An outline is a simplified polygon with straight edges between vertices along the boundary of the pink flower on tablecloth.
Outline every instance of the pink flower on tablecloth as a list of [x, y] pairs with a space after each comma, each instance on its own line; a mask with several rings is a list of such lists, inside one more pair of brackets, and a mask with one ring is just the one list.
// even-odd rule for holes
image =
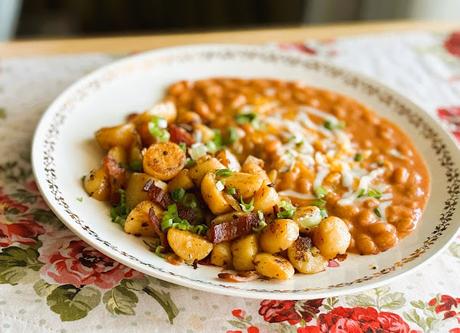
[[450, 131], [456, 138], [460, 143], [460, 106], [451, 106], [449, 107], [441, 107], [437, 109], [437, 113], [440, 118], [448, 125]]
[[246, 312], [244, 310], [240, 309], [233, 309], [232, 311], [232, 315], [237, 318], [242, 319], [246, 316]]
[[375, 308], [369, 307], [362, 307], [348, 308], [340, 306], [325, 314], [320, 314], [318, 318], [318, 325], [322, 333], [323, 332], [340, 333], [344, 332], [353, 333], [381, 332], [396, 333], [409, 333], [410, 331], [409, 325], [397, 314], [388, 312], [378, 312]]
[[18, 243], [28, 245], [34, 245], [37, 241], [37, 237], [45, 232], [45, 229], [40, 225], [35, 222], [31, 219], [27, 218], [22, 218], [13, 223], [3, 223], [0, 219], [0, 247], [6, 247]]
[[288, 300], [287, 301], [267, 300], [263, 300], [260, 304], [259, 314], [263, 317], [265, 321], [272, 323], [287, 321], [292, 325], [296, 324], [300, 322], [301, 318], [300, 314], [295, 310], [296, 301], [292, 301]]
[[460, 58], [460, 31], [456, 31], [452, 33], [451, 33], [444, 42], [444, 47], [448, 53], [449, 52], [452, 55]]
[[104, 289], [109, 289], [114, 287], [119, 284], [121, 280], [126, 279], [141, 278], [142, 274], [115, 261], [104, 255], [77, 238], [68, 230], [58, 232], [50, 233], [46, 236], [43, 246], [39, 250], [40, 255], [38, 259], [45, 264], [41, 270], [42, 274], [56, 282], [62, 284], [71, 284], [76, 287], [80, 287], [86, 285], [95, 285]]

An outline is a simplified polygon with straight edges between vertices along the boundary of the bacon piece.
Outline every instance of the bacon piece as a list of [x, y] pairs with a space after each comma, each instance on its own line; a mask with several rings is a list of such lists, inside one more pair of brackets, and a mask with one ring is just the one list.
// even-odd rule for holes
[[234, 219], [229, 221], [225, 221], [221, 223], [211, 225], [209, 232], [209, 239], [214, 243], [219, 243], [225, 241], [229, 241], [237, 238], [244, 235], [251, 233], [253, 228], [257, 227], [259, 220], [257, 214], [253, 213], [243, 215], [234, 215]]
[[153, 208], [150, 208], [149, 213], [149, 221], [155, 232], [155, 233], [159, 238], [162, 246], [166, 247], [168, 246], [167, 242], [167, 238], [166, 238], [164, 233], [161, 231], [160, 222], [159, 218], [157, 217]]
[[231, 273], [226, 272], [220, 273], [219, 272], [218, 277], [223, 280], [227, 282], [246, 282], [255, 280], [260, 277], [259, 276], [255, 271], [243, 271], [245, 272]]
[[144, 186], [143, 191], [148, 192], [148, 196], [150, 200], [160, 205], [163, 209], [167, 209], [167, 208], [171, 203], [172, 205], [172, 200], [170, 197], [168, 192], [155, 185], [154, 181], [152, 180], [148, 180]]
[[178, 144], [179, 143], [184, 143], [188, 146], [192, 145], [194, 143], [194, 139], [192, 135], [185, 130], [185, 129], [174, 124], [171, 124], [168, 129], [170, 134], [170, 141], [171, 141]]
[[121, 189], [126, 180], [127, 176], [127, 171], [122, 167], [119, 164], [112, 156], [108, 155], [103, 158], [103, 166], [109, 178], [110, 186], [111, 190], [110, 201], [112, 205], [118, 205], [120, 201], [120, 196], [119, 189]]

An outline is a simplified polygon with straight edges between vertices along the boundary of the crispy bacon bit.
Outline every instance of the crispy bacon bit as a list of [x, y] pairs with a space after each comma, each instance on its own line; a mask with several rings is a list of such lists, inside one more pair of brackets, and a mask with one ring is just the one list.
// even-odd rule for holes
[[178, 203], [177, 206], [178, 216], [182, 219], [184, 219], [188, 221], [189, 223], [194, 224], [198, 218], [198, 216], [197, 212], [193, 208], [187, 207], [184, 205], [180, 203]]
[[135, 120], [139, 114], [134, 112], [129, 114], [128, 114], [126, 118], [127, 123], [128, 122], [132, 122], [135, 121]]
[[221, 279], [227, 282], [246, 282], [255, 280], [260, 277], [259, 276], [255, 271], [244, 271], [246, 272], [231, 273], [227, 272], [219, 273], [218, 276]]
[[159, 218], [157, 217], [153, 208], [150, 208], [149, 213], [149, 221], [154, 230], [156, 234], [159, 238], [162, 246], [167, 247], [167, 238], [166, 238], [164, 233], [161, 231], [160, 222]]
[[211, 225], [209, 232], [209, 239], [214, 243], [219, 243], [225, 241], [229, 241], [237, 238], [241, 236], [246, 235], [252, 232], [253, 228], [257, 227], [259, 222], [257, 214], [253, 213], [237, 216], [233, 220]]
[[110, 201], [112, 205], [118, 205], [120, 200], [120, 195], [119, 190], [126, 181], [127, 173], [126, 169], [120, 166], [118, 162], [112, 157], [112, 156], [108, 155], [103, 158], [103, 165], [106, 171], [109, 178], [111, 188], [111, 192]]
[[171, 124], [168, 129], [170, 134], [170, 141], [177, 143], [184, 143], [188, 146], [192, 145], [194, 143], [194, 139], [192, 135], [185, 130], [185, 129], [174, 124]]
[[346, 260], [347, 256], [346, 252], [345, 254], [339, 254], [334, 258], [341, 262]]
[[154, 202], [158, 204], [164, 209], [165, 209], [169, 206], [168, 205], [172, 204], [172, 200], [170, 197], [168, 192], [155, 185], [154, 181], [152, 180], [148, 180], [144, 186], [143, 191], [148, 192], [149, 199]]

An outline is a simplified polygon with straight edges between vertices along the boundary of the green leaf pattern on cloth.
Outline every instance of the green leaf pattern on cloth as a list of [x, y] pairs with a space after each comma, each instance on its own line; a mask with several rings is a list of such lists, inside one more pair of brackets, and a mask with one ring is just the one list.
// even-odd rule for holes
[[89, 286], [85, 286], [82, 288], [77, 288], [72, 285], [61, 285], [54, 289], [47, 297], [47, 303], [50, 307], [50, 309], [59, 315], [62, 321], [71, 321], [83, 318], [100, 303], [101, 293], [97, 288]]

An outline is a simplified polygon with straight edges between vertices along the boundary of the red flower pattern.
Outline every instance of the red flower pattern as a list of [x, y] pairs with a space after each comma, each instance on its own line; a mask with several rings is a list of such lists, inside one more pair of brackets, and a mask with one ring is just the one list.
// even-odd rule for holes
[[296, 301], [291, 301], [263, 300], [260, 304], [259, 314], [263, 317], [265, 321], [272, 323], [287, 321], [292, 325], [296, 324], [300, 322], [301, 318], [300, 314], [295, 310]]
[[380, 332], [403, 333], [410, 332], [409, 326], [398, 314], [387, 312], [378, 312], [375, 308], [369, 307], [356, 307], [354, 308], [338, 307], [325, 314], [320, 314], [318, 318], [318, 325], [321, 331], [321, 332], [342, 333], [361, 333]]
[[437, 113], [440, 118], [446, 123], [448, 124], [450, 132], [454, 135], [459, 142], [460, 142], [460, 106], [452, 106], [448, 107], [441, 107], [437, 109]]
[[452, 33], [448, 36], [448, 37], [444, 42], [444, 48], [452, 55], [456, 57], [460, 57], [460, 31], [456, 31]]
[[119, 284], [121, 280], [126, 279], [140, 278], [142, 275], [136, 271], [121, 264], [113, 260], [89, 246], [85, 243], [74, 236], [69, 232], [65, 230], [66, 234], [63, 237], [59, 235], [54, 236], [50, 233], [51, 239], [45, 244], [39, 249], [40, 255], [39, 260], [45, 263], [42, 269], [42, 273], [56, 282], [62, 284], [71, 284], [76, 287], [80, 287], [84, 285], [95, 285], [104, 289], [109, 289], [114, 287]]
[[309, 46], [303, 43], [282, 43], [278, 45], [280, 46], [279, 47], [284, 50], [293, 50], [301, 52], [307, 54], [312, 55], [316, 55], [317, 53], [317, 51]]
[[8, 224], [0, 222], [0, 247], [6, 247], [18, 243], [20, 244], [31, 245], [35, 244], [37, 241], [37, 237], [45, 232], [44, 228], [31, 219], [27, 218], [22, 218], [14, 223]]
[[232, 314], [235, 318], [236, 317], [240, 319], [243, 319], [244, 318], [246, 313], [245, 312], [244, 310], [240, 309], [234, 309], [232, 310]]

